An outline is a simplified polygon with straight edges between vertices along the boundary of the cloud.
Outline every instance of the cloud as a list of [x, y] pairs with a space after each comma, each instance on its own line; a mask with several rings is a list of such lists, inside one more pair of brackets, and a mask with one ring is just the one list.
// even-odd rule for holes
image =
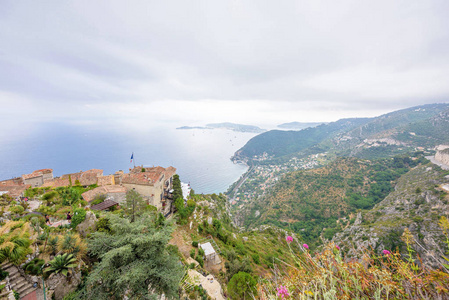
[[442, 0], [415, 2], [405, 1], [285, 1], [134, 1], [126, 4], [122, 1], [77, 1], [73, 2], [51, 1], [3, 1], [0, 17], [0, 103], [9, 110], [1, 116], [13, 120], [27, 111], [34, 120], [121, 120], [128, 123], [138, 117], [142, 123], [177, 122], [228, 121], [260, 124], [287, 121], [324, 121], [342, 117], [369, 116], [419, 104], [448, 101], [449, 22], [445, 15], [449, 4]]

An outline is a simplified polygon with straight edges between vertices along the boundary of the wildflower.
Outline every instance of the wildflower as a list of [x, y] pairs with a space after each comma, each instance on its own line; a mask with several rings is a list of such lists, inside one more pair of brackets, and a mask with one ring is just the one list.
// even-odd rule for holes
[[287, 236], [286, 239], [287, 242], [289, 243], [293, 241], [293, 238], [291, 236]]
[[281, 285], [281, 286], [277, 288], [277, 292], [278, 296], [279, 296], [283, 299], [285, 297], [286, 297], [290, 296], [287, 288], [286, 287]]
[[309, 249], [309, 246], [307, 244], [303, 244], [303, 246], [305, 249]]
[[388, 250], [383, 250], [382, 252], [383, 254], [388, 256], [389, 255], [392, 253]]
[[337, 244], [335, 247], [337, 250], [340, 250], [340, 248]]

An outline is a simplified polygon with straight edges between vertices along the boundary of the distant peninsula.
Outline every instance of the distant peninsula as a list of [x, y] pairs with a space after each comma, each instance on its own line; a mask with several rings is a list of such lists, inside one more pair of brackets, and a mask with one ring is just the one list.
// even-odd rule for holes
[[288, 123], [284, 123], [277, 126], [277, 127], [282, 129], [299, 130], [310, 128], [318, 126], [322, 124], [327, 124], [323, 122], [290, 122]]
[[226, 129], [239, 132], [244, 132], [261, 133], [266, 131], [266, 130], [253, 125], [250, 125], [238, 124], [227, 122], [223, 122], [225, 123], [213, 123], [207, 124], [204, 126], [184, 126], [176, 128], [177, 129], [215, 129], [219, 128]]

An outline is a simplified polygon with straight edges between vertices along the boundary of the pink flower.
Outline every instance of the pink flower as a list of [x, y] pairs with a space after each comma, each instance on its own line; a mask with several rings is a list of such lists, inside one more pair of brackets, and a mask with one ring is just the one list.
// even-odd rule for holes
[[286, 239], [287, 242], [289, 243], [293, 241], [293, 238], [291, 236], [287, 236]]
[[281, 285], [281, 286], [277, 288], [277, 290], [278, 296], [279, 296], [283, 299], [284, 297], [288, 297], [289, 295], [288, 289], [284, 286]]
[[337, 250], [340, 250], [340, 247], [337, 245], [335, 246]]
[[382, 252], [383, 254], [388, 256], [389, 255], [392, 253], [388, 250], [383, 250]]
[[309, 246], [307, 244], [303, 244], [303, 246], [305, 249], [309, 249]]

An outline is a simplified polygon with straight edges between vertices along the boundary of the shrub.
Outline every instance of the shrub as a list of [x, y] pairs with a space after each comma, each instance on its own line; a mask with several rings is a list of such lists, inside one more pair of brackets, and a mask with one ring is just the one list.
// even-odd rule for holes
[[190, 253], [190, 257], [194, 258], [196, 253], [195, 249], [191, 249]]
[[4, 270], [0, 269], [0, 281], [3, 281], [5, 278], [9, 276], [9, 272], [8, 272]]
[[257, 281], [254, 277], [249, 274], [245, 272], [239, 272], [232, 277], [228, 285], [228, 291], [231, 299], [257, 298]]
[[202, 257], [202, 256], [197, 255], [195, 259], [200, 265], [202, 268], [204, 265], [204, 261]]
[[86, 211], [82, 208], [77, 208], [76, 210], [75, 208], [72, 218], [71, 223], [71, 227], [74, 228], [85, 220], [86, 215]]
[[201, 248], [199, 248], [198, 251], [198, 255], [202, 256], [202, 258], [205, 254], [204, 250]]
[[26, 273], [33, 275], [37, 275], [41, 274], [41, 269], [45, 262], [45, 261], [41, 259], [36, 258], [32, 260], [24, 265], [23, 268], [24, 269]]
[[24, 211], [25, 210], [23, 206], [19, 205], [18, 205], [16, 206], [15, 206], [11, 208], [10, 209], [11, 212], [17, 214], [22, 214]]
[[192, 246], [197, 248], [198, 246], [198, 242], [196, 241], [192, 241]]

